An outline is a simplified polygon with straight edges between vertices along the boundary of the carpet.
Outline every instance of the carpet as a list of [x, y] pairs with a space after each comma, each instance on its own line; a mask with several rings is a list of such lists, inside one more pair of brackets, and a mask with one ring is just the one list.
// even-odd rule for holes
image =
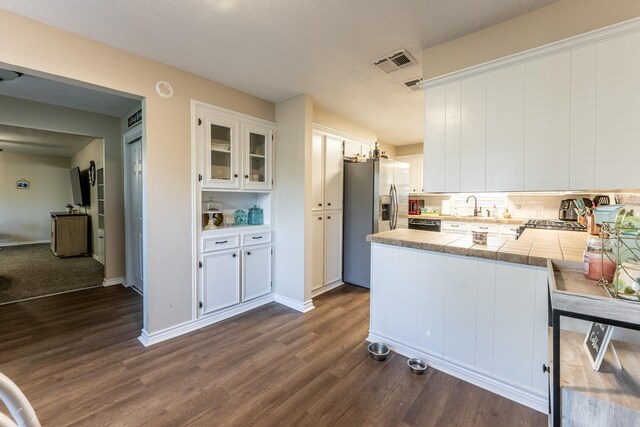
[[4, 303], [29, 298], [90, 287], [102, 284], [104, 276], [104, 269], [103, 265], [91, 257], [56, 258], [51, 251], [49, 244], [31, 244], [33, 245], [5, 246], [0, 253], [0, 303]]

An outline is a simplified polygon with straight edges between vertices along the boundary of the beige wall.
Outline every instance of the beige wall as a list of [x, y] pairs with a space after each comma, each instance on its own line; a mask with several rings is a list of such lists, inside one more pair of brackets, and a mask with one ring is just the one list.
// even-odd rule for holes
[[396, 157], [397, 153], [397, 147], [396, 146], [386, 142], [380, 141], [378, 141], [378, 145], [379, 149], [381, 152], [385, 152], [390, 159], [394, 159]]
[[640, 0], [561, 0], [550, 5], [482, 30], [423, 51], [423, 78], [428, 79], [446, 74], [506, 56], [630, 19], [640, 16]]
[[[69, 174], [69, 158], [26, 154], [3, 151], [0, 155], [0, 245], [50, 241], [50, 211], [64, 211], [66, 205], [71, 199], [71, 188]], [[30, 182], [30, 189], [17, 189], [16, 180], [25, 179]]]
[[361, 138], [371, 141], [377, 141], [377, 133], [374, 131], [354, 121], [348, 119], [315, 105], [313, 106], [313, 123], [314, 123]]
[[[275, 120], [275, 106], [271, 103], [211, 81], [159, 63], [24, 18], [4, 11], [0, 11], [0, 39], [12, 41], [5, 43], [0, 51], [0, 66], [28, 71], [32, 70], [144, 97], [146, 146], [145, 193], [144, 201], [146, 213], [146, 293], [147, 316], [144, 320], [145, 329], [151, 333], [191, 320], [194, 301], [192, 287], [195, 271], [192, 256], [192, 237], [194, 228], [192, 222], [191, 124], [190, 101], [194, 99], [271, 121]], [[161, 98], [155, 91], [155, 83], [163, 79], [173, 85], [175, 94], [171, 99]], [[106, 184], [110, 184], [110, 174]]]
[[423, 153], [423, 146], [422, 142], [417, 144], [413, 144], [409, 145], [399, 146], [396, 148], [396, 152], [397, 156], [417, 155]]

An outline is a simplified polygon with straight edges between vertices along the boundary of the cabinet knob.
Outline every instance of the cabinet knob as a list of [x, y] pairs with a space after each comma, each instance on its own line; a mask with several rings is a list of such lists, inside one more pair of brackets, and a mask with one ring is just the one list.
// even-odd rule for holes
[[550, 368], [545, 364], [543, 364], [542, 367], [543, 373], [547, 373], [550, 372]]
[[234, 178], [238, 178], [238, 174], [234, 174]]
[[238, 255], [235, 253], [233, 253], [232, 256], [234, 258]]
[[321, 221], [322, 219], [322, 217], [318, 217], [318, 220]]
[[331, 206], [331, 203], [328, 203], [328, 206]]
[[329, 217], [328, 215], [327, 219], [331, 219], [330, 215]]
[[322, 205], [322, 203], [318, 203], [318, 206], [321, 207]]
[[247, 179], [249, 178], [249, 175], [246, 175], [244, 176], [246, 180]]
[[247, 252], [247, 255], [251, 255], [251, 252]]

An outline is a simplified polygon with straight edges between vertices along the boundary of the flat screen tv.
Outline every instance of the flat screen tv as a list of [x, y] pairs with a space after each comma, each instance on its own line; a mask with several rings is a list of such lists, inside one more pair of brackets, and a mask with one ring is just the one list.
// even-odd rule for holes
[[70, 175], [72, 191], [73, 204], [79, 206], [90, 206], [88, 183], [88, 177], [86, 171], [81, 172], [78, 166], [74, 168], [70, 169]]

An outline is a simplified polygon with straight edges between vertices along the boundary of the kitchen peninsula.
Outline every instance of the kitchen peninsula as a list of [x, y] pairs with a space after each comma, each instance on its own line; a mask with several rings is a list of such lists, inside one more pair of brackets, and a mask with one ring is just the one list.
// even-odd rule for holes
[[548, 409], [548, 375], [543, 368], [549, 365], [548, 340], [548, 320], [547, 259], [580, 261], [588, 234], [575, 232], [527, 229], [518, 240], [489, 236], [487, 245], [474, 245], [471, 236], [413, 230], [393, 230], [368, 236], [372, 253], [371, 311], [369, 341], [381, 341], [390, 345], [394, 351], [409, 357], [422, 357], [435, 368], [545, 413]]

